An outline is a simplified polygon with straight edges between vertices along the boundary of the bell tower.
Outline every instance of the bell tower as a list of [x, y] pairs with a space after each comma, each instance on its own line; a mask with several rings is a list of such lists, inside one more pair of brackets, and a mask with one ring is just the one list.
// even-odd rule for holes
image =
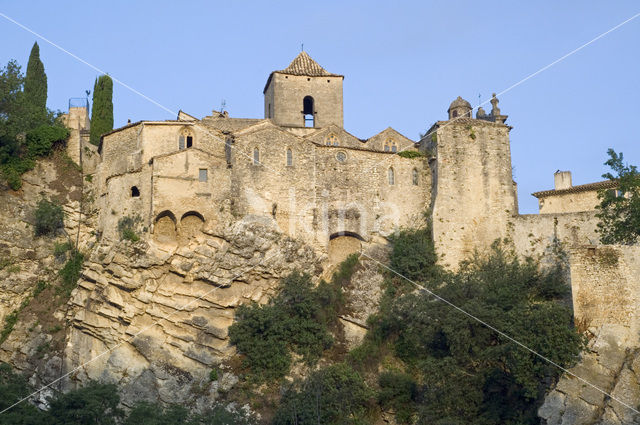
[[271, 72], [263, 91], [264, 97], [265, 118], [269, 118], [276, 124], [281, 126], [298, 128], [302, 127], [321, 128], [334, 124], [343, 127], [343, 76], [330, 73], [323, 68], [303, 50], [285, 69]]

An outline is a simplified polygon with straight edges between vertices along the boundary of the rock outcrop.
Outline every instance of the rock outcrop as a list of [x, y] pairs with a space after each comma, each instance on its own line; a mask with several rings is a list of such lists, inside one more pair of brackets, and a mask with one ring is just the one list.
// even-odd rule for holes
[[271, 219], [248, 217], [218, 230], [208, 230], [192, 238], [187, 244], [167, 246], [152, 242], [104, 242], [95, 249], [86, 263], [77, 288], [72, 295], [66, 317], [69, 324], [64, 353], [64, 371], [71, 373], [64, 386], [69, 387], [89, 379], [118, 383], [123, 392], [123, 403], [128, 404], [141, 400], [187, 403], [203, 399], [212, 400], [221, 385], [226, 391], [235, 381], [234, 375], [224, 372], [218, 382], [210, 383], [209, 374], [212, 368], [225, 370], [221, 363], [235, 351], [228, 341], [228, 328], [232, 323], [236, 306], [249, 302], [266, 302], [274, 292], [281, 277], [296, 269], [314, 273], [320, 272], [320, 264], [312, 249], [279, 233]]
[[640, 347], [630, 348], [638, 345], [629, 339], [628, 330], [618, 325], [604, 325], [597, 329], [591, 329], [593, 337], [589, 342], [587, 351], [583, 352], [580, 362], [569, 371], [585, 381], [565, 373], [554, 388], [547, 396], [538, 413], [544, 425], [628, 425], [640, 423], [640, 414], [636, 411], [640, 403]]

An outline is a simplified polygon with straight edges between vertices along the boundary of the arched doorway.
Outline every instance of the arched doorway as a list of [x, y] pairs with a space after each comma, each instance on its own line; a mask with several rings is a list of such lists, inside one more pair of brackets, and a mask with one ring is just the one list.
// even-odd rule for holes
[[331, 264], [337, 264], [343, 261], [351, 254], [360, 252], [364, 239], [357, 233], [346, 231], [338, 232], [331, 235], [329, 239], [328, 256]]
[[203, 216], [196, 211], [190, 211], [182, 215], [180, 222], [180, 234], [181, 238], [191, 238], [196, 236], [202, 232], [204, 225], [205, 220]]
[[154, 239], [159, 242], [164, 243], [170, 243], [176, 241], [176, 219], [174, 214], [170, 210], [165, 210], [158, 214], [156, 217], [154, 225]]

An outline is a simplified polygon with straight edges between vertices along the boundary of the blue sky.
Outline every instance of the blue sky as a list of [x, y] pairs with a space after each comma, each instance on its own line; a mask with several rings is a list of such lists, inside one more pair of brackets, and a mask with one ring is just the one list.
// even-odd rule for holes
[[[263, 117], [262, 90], [270, 71], [286, 67], [304, 45], [307, 52], [329, 71], [345, 75], [344, 92], [345, 129], [363, 139], [391, 126], [414, 140], [437, 120], [445, 119], [448, 105], [458, 94], [477, 106], [479, 94], [485, 100], [639, 12], [640, 4], [632, 1], [598, 2], [568, 1], [517, 2], [439, 1], [389, 2], [344, 0], [319, 2], [167, 1], [52, 2], [0, 1], [0, 11], [173, 111], [181, 109], [199, 118], [220, 107], [223, 98], [232, 117]], [[522, 213], [537, 213], [537, 202], [529, 193], [552, 188], [554, 170], [572, 170], [574, 185], [601, 180], [608, 147], [624, 152], [627, 161], [640, 165], [638, 125], [640, 85], [640, 17], [501, 96], [499, 105], [513, 127], [511, 134], [512, 154]], [[49, 82], [48, 107], [66, 111], [69, 98], [84, 96], [85, 90], [91, 89], [98, 72], [45, 42], [38, 39]], [[171, 119], [173, 115], [118, 84], [114, 88], [115, 126], [138, 120]], [[25, 67], [35, 36], [0, 16], [0, 63], [15, 59]]]

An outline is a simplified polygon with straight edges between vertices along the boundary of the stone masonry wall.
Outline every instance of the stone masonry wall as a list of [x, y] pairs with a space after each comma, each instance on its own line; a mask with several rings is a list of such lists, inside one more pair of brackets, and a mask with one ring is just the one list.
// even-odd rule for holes
[[484, 121], [463, 118], [455, 121], [437, 123], [437, 140], [428, 142], [426, 148], [436, 154], [436, 160], [431, 163], [434, 168], [433, 232], [436, 249], [444, 264], [455, 268], [460, 261], [470, 256], [476, 249], [483, 250], [495, 240], [506, 237], [508, 220], [517, 213], [512, 173], [508, 126]]
[[594, 190], [595, 191], [586, 191], [547, 196], [543, 198], [539, 199], [539, 210], [540, 214], [555, 213], [563, 213], [589, 211], [593, 211], [600, 202], [598, 198], [598, 192]]

